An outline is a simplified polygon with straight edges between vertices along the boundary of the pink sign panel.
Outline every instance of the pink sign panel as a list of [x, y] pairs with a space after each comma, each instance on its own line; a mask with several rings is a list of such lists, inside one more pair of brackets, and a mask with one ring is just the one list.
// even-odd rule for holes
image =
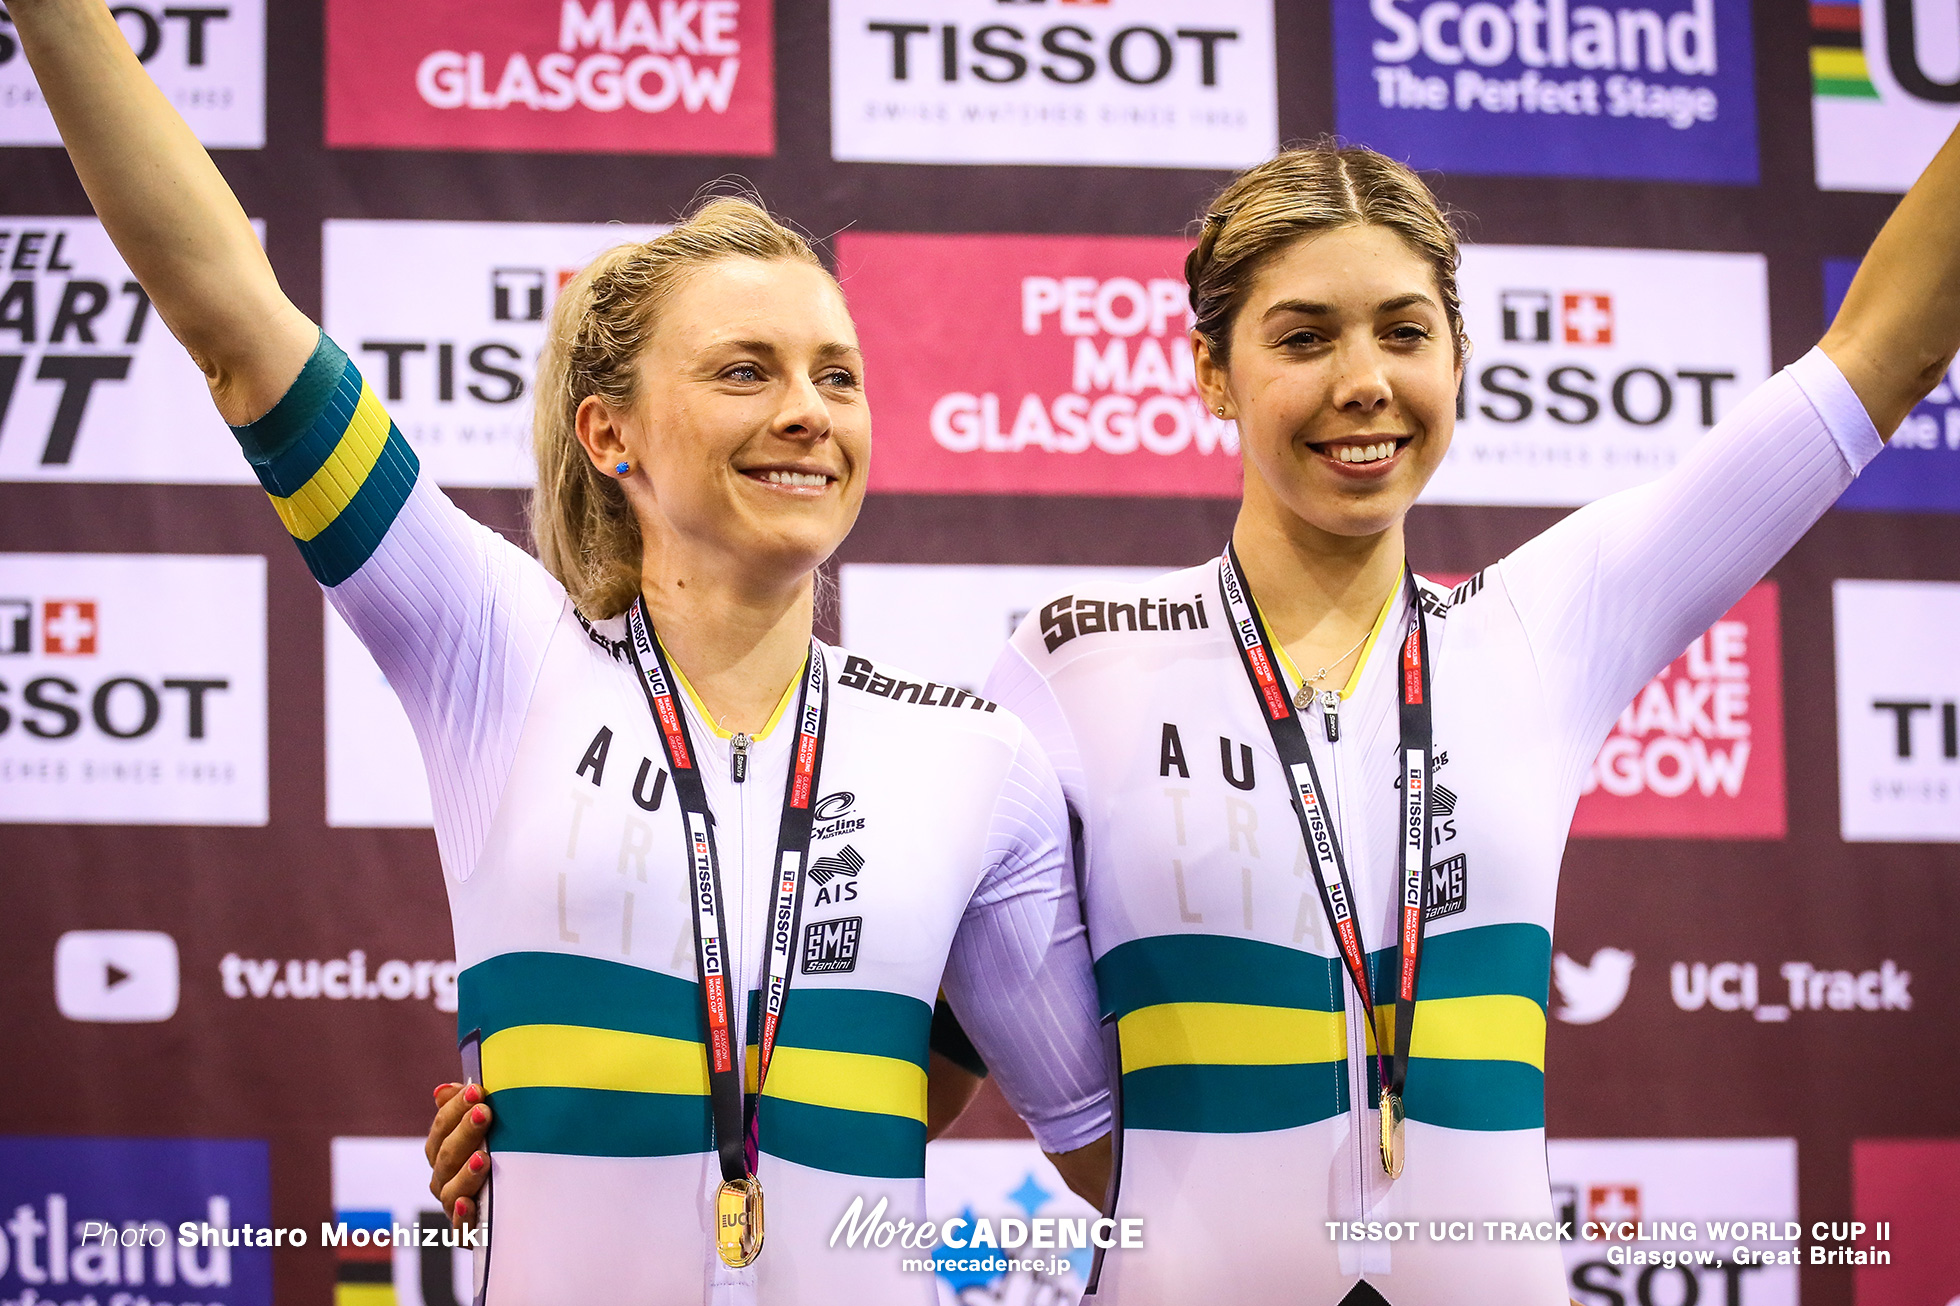
[[1852, 1218], [1865, 1226], [1851, 1241], [1859, 1250], [1888, 1252], [1890, 1261], [1869, 1263], [1853, 1270], [1855, 1306], [1940, 1306], [1960, 1297], [1960, 1204], [1960, 1138], [1858, 1139], [1852, 1145]]
[[1196, 391], [1188, 332], [1192, 319], [1181, 272], [1189, 242], [1168, 238], [869, 234], [847, 232], [837, 238], [840, 272], [864, 346], [876, 441], [869, 487], [882, 492], [1237, 497], [1241, 480], [1236, 427], [1210, 414]]
[[770, 0], [411, 0], [327, 0], [326, 136], [329, 146], [419, 149], [761, 155], [774, 153], [773, 34]]
[[1772, 581], [1757, 585], [1636, 695], [1620, 716], [1589, 773], [1573, 820], [1573, 836], [1780, 839], [1787, 833], [1778, 590]]

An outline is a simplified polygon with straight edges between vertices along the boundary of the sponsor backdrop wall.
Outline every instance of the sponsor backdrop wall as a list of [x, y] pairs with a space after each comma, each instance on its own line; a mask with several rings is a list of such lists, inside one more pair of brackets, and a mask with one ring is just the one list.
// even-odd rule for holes
[[[1186, 223], [1229, 173], [1286, 141], [1335, 132], [1411, 159], [1463, 217], [1463, 300], [1473, 340], [1454, 448], [1408, 528], [1414, 562], [1435, 577], [1467, 577], [1578, 506], [1665, 473], [1760, 380], [1813, 342], [1888, 210], [1960, 115], [1960, 26], [1933, 0], [1752, 6], [1747, 0], [1515, 0], [831, 0], [476, 0], [223, 0], [118, 7], [123, 30], [237, 188], [286, 287], [359, 361], [436, 477], [475, 515], [520, 533], [532, 364], [558, 287], [595, 251], [669, 221], [704, 187], [737, 174], [827, 245], [867, 343], [878, 443], [870, 500], [842, 555], [825, 631], [951, 684], [975, 685], [1015, 622], [1090, 566], [1148, 573], [1212, 556], [1232, 523], [1238, 436], [1196, 400], [1180, 276]], [[108, 1279], [226, 1303], [315, 1302], [392, 1273], [399, 1301], [454, 1300], [461, 1271], [442, 1257], [336, 1260], [324, 1250], [88, 1258], [53, 1230], [77, 1220], [410, 1223], [430, 1209], [418, 1170], [430, 1086], [455, 1074], [453, 957], [420, 759], [376, 667], [331, 615], [204, 397], [201, 382], [93, 221], [4, 16], [0, 15], [0, 1085], [0, 1212], [11, 1212], [0, 1300], [65, 1299]], [[1892, 1220], [1897, 1269], [1636, 1270], [1572, 1248], [1573, 1296], [1590, 1303], [1943, 1303], [1960, 1294], [1956, 1167], [1960, 918], [1960, 399], [1943, 383], [1841, 507], [1626, 708], [1589, 777], [1562, 878], [1547, 1066], [1554, 1191], [1578, 1218]], [[991, 1092], [933, 1159], [934, 1204], [1007, 1214], [1065, 1210], [1068, 1199]], [[974, 1302], [1079, 1284], [1078, 1270], [1041, 1286], [976, 1275], [943, 1285]], [[1461, 899], [1504, 868], [1455, 865], [1446, 892]]]

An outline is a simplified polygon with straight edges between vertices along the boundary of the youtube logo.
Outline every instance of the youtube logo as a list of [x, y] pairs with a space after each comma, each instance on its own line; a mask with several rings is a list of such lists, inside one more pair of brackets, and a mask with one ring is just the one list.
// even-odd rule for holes
[[65, 932], [57, 941], [54, 957], [55, 1000], [62, 1015], [73, 1021], [127, 1023], [164, 1021], [175, 1014], [179, 997], [179, 964], [177, 944], [169, 934], [153, 931], [111, 930]]

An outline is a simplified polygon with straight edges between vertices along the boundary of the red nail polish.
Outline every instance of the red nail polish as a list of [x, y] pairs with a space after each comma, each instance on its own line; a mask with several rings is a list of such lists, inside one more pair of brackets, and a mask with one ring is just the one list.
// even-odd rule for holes
[[471, 1156], [468, 1163], [470, 1170], [474, 1173], [481, 1172], [485, 1165], [486, 1161], [482, 1153], [478, 1152]]
[[472, 1122], [479, 1125], [485, 1124], [488, 1118], [487, 1113], [481, 1106], [472, 1109], [471, 1116]]
[[475, 1084], [469, 1084], [464, 1091], [466, 1101], [473, 1103], [481, 1101], [482, 1097], [482, 1093], [480, 1087]]

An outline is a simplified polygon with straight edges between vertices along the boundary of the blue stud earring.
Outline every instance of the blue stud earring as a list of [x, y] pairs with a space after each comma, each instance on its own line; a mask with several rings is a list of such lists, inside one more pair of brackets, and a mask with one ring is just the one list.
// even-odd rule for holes
[[623, 476], [627, 475], [631, 471], [631, 466], [630, 462], [622, 460], [615, 467], [616, 474]]

